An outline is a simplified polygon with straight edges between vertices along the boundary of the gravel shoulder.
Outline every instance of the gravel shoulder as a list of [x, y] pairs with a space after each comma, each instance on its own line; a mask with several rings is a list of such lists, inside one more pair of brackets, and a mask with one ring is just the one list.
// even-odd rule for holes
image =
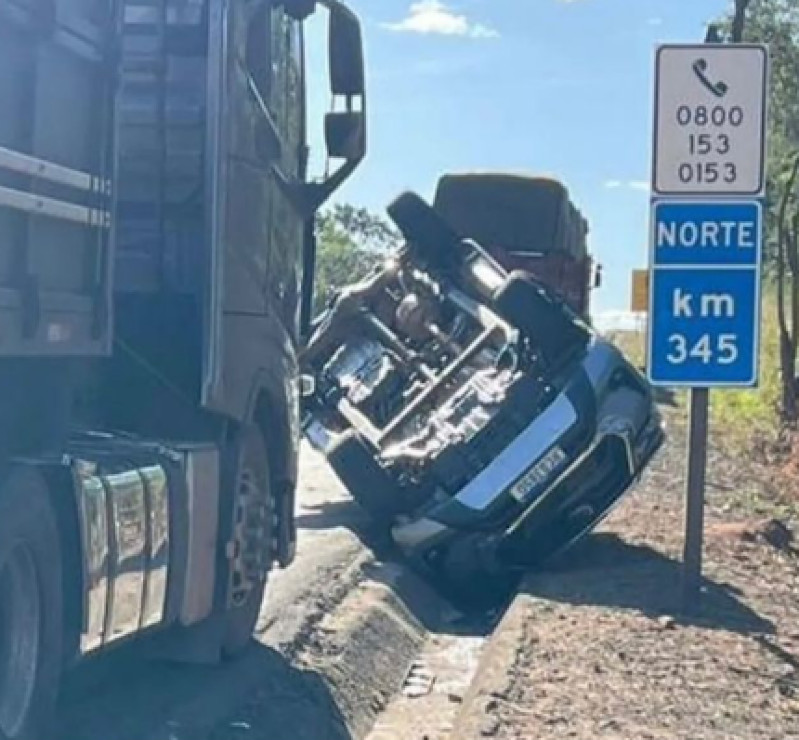
[[[709, 486], [706, 519], [705, 580], [699, 612], [689, 617], [681, 613], [680, 563], [683, 522], [683, 478], [686, 439], [682, 418], [671, 412], [670, 440], [639, 486], [596, 534], [546, 572], [530, 574], [491, 642], [453, 734], [460, 740], [482, 737], [521, 740], [564, 738], [603, 738], [618, 740], [795, 740], [799, 738], [799, 555], [790, 541], [792, 505], [784, 501], [772, 470], [741, 454], [733, 458], [712, 446], [709, 457]], [[770, 521], [778, 511], [783, 521]]]

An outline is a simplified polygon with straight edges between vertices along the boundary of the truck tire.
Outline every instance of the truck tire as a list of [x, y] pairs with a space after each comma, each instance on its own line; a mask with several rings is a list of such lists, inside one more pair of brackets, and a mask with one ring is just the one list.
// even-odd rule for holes
[[50, 737], [49, 726], [53, 716], [61, 672], [63, 631], [62, 560], [58, 527], [44, 481], [32, 470], [12, 469], [0, 484], [0, 740], [45, 740]]
[[[258, 525], [262, 528], [262, 540], [272, 543], [274, 520], [274, 503], [267, 447], [263, 436], [257, 426], [251, 425], [244, 428], [239, 438], [238, 461], [235, 474], [236, 500], [233, 523], [234, 531], [241, 531], [247, 524], [242, 519], [242, 508], [237, 504], [244, 498], [254, 496], [262, 500], [265, 505]], [[231, 607], [225, 612], [222, 652], [224, 658], [231, 659], [241, 654], [250, 643], [255, 629], [266, 589], [267, 578], [265, 574], [258, 583], [253, 584], [249, 592], [241, 603]]]
[[266, 590], [266, 580], [262, 580], [259, 585], [255, 586], [243, 604], [232, 608], [226, 613], [225, 622], [225, 629], [222, 648], [222, 655], [225, 660], [233, 660], [240, 656], [249, 645], [253, 636]]
[[348, 430], [335, 441], [327, 453], [327, 459], [336, 474], [355, 500], [360, 505], [379, 523], [389, 523], [395, 515], [407, 510], [407, 501], [401, 490], [390, 476], [379, 464], [360, 435], [354, 430]]

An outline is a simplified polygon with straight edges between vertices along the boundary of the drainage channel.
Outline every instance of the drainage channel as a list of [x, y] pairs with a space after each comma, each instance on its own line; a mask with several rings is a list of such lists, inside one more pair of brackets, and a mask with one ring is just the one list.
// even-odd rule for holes
[[379, 716], [367, 740], [449, 740], [458, 712], [477, 670], [481, 654], [487, 638], [485, 634], [453, 634], [437, 633], [429, 637], [418, 657], [408, 669], [402, 689]]

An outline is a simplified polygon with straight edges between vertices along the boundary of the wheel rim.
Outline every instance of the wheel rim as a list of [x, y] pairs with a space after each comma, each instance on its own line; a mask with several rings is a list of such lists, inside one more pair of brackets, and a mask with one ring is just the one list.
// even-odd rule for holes
[[39, 654], [39, 628], [41, 616], [36, 568], [32, 553], [26, 545], [18, 544], [12, 548], [6, 559], [0, 563], [0, 735], [14, 737], [18, 735], [28, 714], [35, 686]]

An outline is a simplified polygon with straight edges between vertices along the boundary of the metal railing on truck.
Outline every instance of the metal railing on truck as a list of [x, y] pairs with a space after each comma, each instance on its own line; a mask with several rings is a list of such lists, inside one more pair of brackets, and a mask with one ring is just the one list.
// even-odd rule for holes
[[110, 350], [112, 253], [114, 98], [117, 80], [118, 9], [115, 0], [0, 0], [0, 357], [50, 357], [105, 354]]

